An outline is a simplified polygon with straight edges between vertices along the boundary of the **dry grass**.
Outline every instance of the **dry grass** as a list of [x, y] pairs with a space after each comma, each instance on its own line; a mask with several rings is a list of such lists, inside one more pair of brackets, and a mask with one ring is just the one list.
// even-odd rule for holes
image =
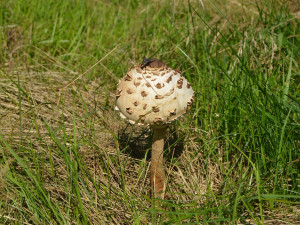
[[[260, 142], [242, 138], [253, 136], [264, 139], [256, 130], [249, 134], [244, 130], [257, 128], [262, 118], [250, 124], [250, 113], [244, 113], [248, 108], [233, 105], [230, 109], [231, 98], [226, 102], [227, 92], [236, 86], [245, 84], [235, 83], [239, 79], [251, 83], [246, 79], [239, 77], [243, 67], [240, 58], [244, 57], [248, 67], [258, 78], [266, 73], [274, 92], [286, 89], [278, 80], [285, 76], [290, 60], [275, 36], [263, 33], [266, 27], [273, 32], [283, 25], [296, 26], [299, 13], [297, 1], [289, 1], [289, 9], [293, 16], [282, 23], [258, 22], [261, 14], [273, 13], [282, 6], [271, 1], [272, 11], [267, 4], [258, 5], [250, 1], [229, 0], [225, 2], [199, 1], [174, 1], [174, 7], [171, 11], [164, 0], [143, 7], [132, 5], [123, 8], [106, 1], [106, 6], [118, 9], [116, 14], [137, 7], [140, 16], [158, 5], [166, 11], [166, 22], [176, 17], [174, 26], [178, 31], [178, 42], [171, 43], [160, 55], [165, 56], [170, 55], [170, 61], [177, 57], [181, 57], [179, 61], [188, 61], [183, 54], [177, 54], [179, 45], [196, 64], [183, 64], [183, 70], [193, 81], [196, 92], [195, 109], [184, 119], [170, 129], [166, 148], [167, 200], [161, 203], [163, 207], [154, 208], [150, 197], [149, 164], [151, 130], [146, 127], [134, 127], [125, 123], [113, 109], [115, 104], [114, 88], [118, 79], [128, 65], [135, 63], [134, 59], [159, 48], [157, 38], [151, 36], [157, 27], [162, 27], [161, 32], [162, 37], [169, 32], [165, 25], [151, 27], [153, 22], [163, 14], [148, 15], [145, 20], [140, 21], [146, 31], [139, 33], [139, 26], [132, 27], [123, 41], [134, 40], [132, 53], [125, 54], [127, 47], [116, 48], [116, 61], [102, 61], [94, 70], [99, 74], [81, 76], [91, 65], [90, 60], [98, 57], [93, 55], [88, 59], [90, 48], [100, 37], [79, 42], [78, 46], [85, 46], [86, 61], [81, 60], [81, 53], [71, 48], [67, 51], [57, 43], [57, 52], [51, 52], [48, 45], [34, 44], [34, 38], [24, 27], [14, 24], [2, 30], [1, 48], [3, 53], [1, 57], [0, 92], [0, 133], [11, 147], [12, 151], [1, 142], [0, 197], [0, 221], [7, 224], [20, 222], [26, 224], [60, 223], [55, 211], [65, 219], [64, 223], [114, 224], [199, 223], [204, 220], [214, 224], [222, 223], [251, 224], [259, 223], [270, 224], [297, 224], [300, 220], [298, 203], [281, 198], [258, 200], [257, 188], [264, 194], [272, 193], [274, 176], [261, 171], [262, 179], [255, 178], [255, 169], [259, 164], [257, 154], [271, 162], [271, 156], [262, 156]], [[226, 121], [237, 111], [246, 120], [241, 122], [233, 120], [240, 129], [230, 132]], [[256, 105], [237, 91], [233, 94], [241, 102], [246, 102], [256, 110]], [[290, 177], [278, 181], [287, 190], [292, 189], [292, 171]], [[50, 199], [51, 207], [44, 202], [43, 192]], [[142, 52], [138, 46], [144, 43], [150, 48]], [[106, 53], [114, 47], [106, 46], [98, 50]], [[299, 117], [291, 108], [291, 116], [296, 122]], [[88, 5], [101, 7], [99, 2], [88, 1]], [[226, 73], [217, 66], [226, 62]], [[291, 92], [297, 92], [297, 86], [291, 83]], [[209, 75], [216, 76], [215, 80], [206, 82]], [[295, 132], [291, 127], [285, 141]], [[297, 74], [297, 66], [291, 68], [291, 74]], [[205, 62], [207, 55], [216, 62]], [[88, 33], [95, 30], [86, 23]], [[275, 118], [271, 109], [266, 115]], [[196, 45], [205, 44], [209, 40], [208, 48]], [[145, 34], [147, 30], [155, 29], [151, 34]], [[80, 80], [68, 84], [80, 75]], [[21, 160], [12, 155], [13, 150]], [[196, 19], [207, 24], [195, 23]], [[257, 98], [266, 94], [259, 92]], [[233, 32], [233, 27], [237, 27], [237, 33]], [[297, 78], [292, 76], [291, 80], [295, 82]], [[255, 82], [249, 86], [255, 89]], [[39, 184], [44, 191], [39, 192]], [[120, 35], [116, 34], [116, 43]], [[227, 76], [214, 75], [223, 73]], [[165, 42], [171, 42], [172, 37]], [[201, 13], [202, 18], [195, 12]], [[203, 51], [203, 55], [196, 54]]]
[[[133, 129], [120, 120], [118, 115], [113, 111], [114, 105], [114, 93], [107, 93], [103, 88], [98, 86], [99, 81], [95, 80], [88, 85], [88, 90], [81, 89], [71, 86], [65, 89], [61, 95], [60, 89], [68, 83], [64, 78], [66, 74], [58, 72], [49, 72], [43, 73], [32, 71], [24, 72], [22, 68], [15, 68], [14, 71], [6, 70], [6, 75], [1, 80], [2, 93], [0, 97], [1, 132], [17, 149], [26, 139], [30, 141], [37, 157], [51, 162], [54, 166], [45, 165], [43, 178], [45, 183], [45, 189], [53, 199], [67, 206], [69, 193], [65, 186], [70, 178], [64, 160], [60, 154], [48, 150], [57, 148], [53, 142], [42, 118], [46, 120], [53, 129], [59, 131], [59, 127], [63, 126], [67, 136], [72, 136], [73, 128], [73, 118], [76, 117], [76, 125], [78, 130], [77, 140], [89, 138], [90, 143], [80, 145], [78, 151], [85, 165], [85, 170], [78, 173], [88, 173], [93, 177], [94, 181], [88, 181], [82, 186], [81, 199], [88, 213], [88, 221], [93, 224], [104, 223], [123, 224], [119, 221], [129, 221], [133, 218], [129, 211], [130, 207], [124, 201], [124, 187], [135, 203], [137, 210], [151, 207], [150, 202], [146, 201], [150, 196], [149, 169], [149, 157], [145, 157], [146, 151], [148, 151], [150, 134], [148, 128]], [[186, 130], [181, 128], [178, 132], [181, 142], [179, 143], [170, 135], [168, 144], [171, 148], [167, 153], [166, 167], [168, 198], [174, 203], [185, 205], [194, 204], [200, 206], [205, 204], [207, 191], [217, 194], [223, 193], [224, 171], [229, 162], [222, 162], [224, 155], [223, 146], [214, 146], [218, 149], [217, 158], [205, 158], [204, 149], [200, 151], [201, 143], [194, 141], [193, 134], [188, 138], [183, 137]], [[287, 214], [280, 211], [265, 211], [265, 224], [293, 223], [299, 219], [299, 211], [296, 206], [285, 208]], [[0, 190], [2, 202], [14, 202], [18, 194], [11, 192], [7, 195], [5, 189], [9, 187], [4, 178], [9, 169], [15, 163], [11, 157], [2, 168], [0, 175], [1, 182]], [[20, 114], [18, 103], [18, 89], [15, 84], [19, 77], [20, 85], [29, 95], [22, 94], [22, 106], [21, 115], [22, 131], [19, 130]], [[229, 175], [234, 180], [238, 181], [241, 174], [233, 169]], [[16, 209], [7, 206], [4, 214], [13, 216]], [[83, 189], [88, 189], [90, 193], [98, 193], [91, 199], [87, 194]], [[92, 130], [87, 125], [87, 119], [92, 120], [93, 126]], [[235, 189], [226, 190], [226, 195], [235, 194]], [[27, 166], [34, 171], [36, 166], [32, 163]], [[209, 130], [202, 133], [204, 136], [215, 131]], [[120, 171], [120, 165], [124, 166], [123, 177]], [[123, 153], [117, 152], [129, 145]], [[242, 156], [236, 156], [233, 161], [238, 160]], [[110, 197], [98, 199], [98, 196], [106, 196]], [[252, 219], [247, 220], [251, 224], [255, 223]], [[104, 105], [108, 106], [104, 109], [98, 109]], [[146, 223], [147, 217], [140, 220]], [[22, 168], [18, 167], [14, 167], [21, 172]], [[73, 94], [79, 92], [82, 97]], [[66, 145], [73, 145], [67, 141]], [[99, 218], [99, 209], [102, 213]], [[110, 215], [108, 220], [106, 214]], [[242, 215], [247, 217], [247, 213]]]
[[[61, 96], [60, 89], [69, 83], [63, 78], [67, 75], [59, 72], [38, 72], [32, 71], [24, 72], [22, 68], [14, 68], [13, 72], [7, 69], [1, 80], [2, 93], [0, 96], [1, 134], [17, 148], [29, 139], [37, 157], [52, 163], [54, 170], [49, 165], [45, 165], [43, 178], [45, 183], [45, 188], [52, 198], [62, 202], [60, 204], [67, 204], [66, 199], [68, 192], [64, 185], [69, 179], [69, 172], [66, 167], [64, 159], [57, 153], [48, 150], [57, 148], [51, 138], [43, 120], [47, 121], [53, 130], [58, 132], [56, 136], [66, 136], [61, 133], [60, 127], [63, 126], [67, 136], [72, 136], [73, 128], [73, 118], [75, 117], [78, 130], [77, 139], [89, 139], [93, 145], [81, 144], [78, 150], [87, 169], [79, 173], [90, 173], [94, 179], [94, 183], [90, 181], [86, 184], [91, 193], [97, 193], [103, 196], [110, 194], [110, 199], [98, 201], [96, 195], [92, 205], [89, 198], [83, 190], [82, 195], [83, 204], [89, 211], [89, 221], [93, 224], [97, 224], [99, 208], [114, 215], [115, 222], [131, 218], [126, 205], [122, 200], [122, 179], [118, 162], [124, 166], [124, 179], [126, 183], [126, 192], [135, 198], [136, 206], [141, 208], [150, 207], [149, 203], [145, 203], [145, 196], [150, 198], [149, 167], [149, 158], [145, 158], [146, 150], [149, 150], [149, 142], [150, 134], [148, 128], [133, 129], [125, 124], [113, 110], [114, 106], [114, 96], [111, 92], [107, 97], [105, 90], [96, 84], [100, 83], [96, 80], [89, 84], [88, 90], [79, 89], [73, 86], [64, 89]], [[174, 147], [174, 138], [167, 143], [172, 145], [166, 165], [166, 170], [168, 182], [168, 191], [173, 202], [179, 201], [183, 204], [196, 203], [200, 205], [205, 201], [204, 193], [206, 192], [208, 182], [212, 191], [218, 191], [221, 182], [220, 169], [213, 159], [208, 160], [209, 174], [205, 174], [205, 169], [203, 165], [203, 156], [200, 151], [195, 157], [193, 152], [199, 150], [199, 145], [191, 139], [183, 140]], [[29, 95], [21, 94], [21, 116], [18, 101], [19, 92], [15, 82], [19, 79], [21, 88]], [[14, 195], [5, 196], [5, 185], [1, 186], [2, 199], [7, 202], [14, 201]], [[2, 178], [14, 161], [10, 159], [1, 171]], [[129, 143], [129, 148], [123, 153], [118, 153], [120, 143], [121, 149]], [[92, 120], [93, 126], [92, 130], [87, 125], [88, 118]], [[95, 183], [105, 188], [95, 191]], [[8, 206], [7, 213], [14, 214], [14, 210]], [[114, 136], [119, 138], [119, 144], [115, 146]], [[35, 164], [31, 163], [27, 166], [35, 171]], [[73, 94], [80, 92], [82, 98]], [[22, 131], [19, 130], [20, 120], [22, 124]], [[98, 109], [106, 104], [106, 109]], [[176, 153], [176, 161], [171, 157]], [[73, 145], [67, 141], [66, 145]], [[17, 166], [16, 170], [23, 170]], [[179, 133], [186, 132], [180, 129]], [[110, 171], [104, 171], [105, 167]], [[43, 82], [47, 80], [47, 85]]]

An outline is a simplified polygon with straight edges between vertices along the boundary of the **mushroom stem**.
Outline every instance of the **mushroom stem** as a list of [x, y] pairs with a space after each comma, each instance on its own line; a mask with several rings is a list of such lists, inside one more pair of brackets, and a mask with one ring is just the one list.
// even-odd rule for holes
[[154, 195], [156, 197], [164, 198], [165, 184], [165, 179], [163, 165], [163, 157], [164, 145], [166, 134], [167, 126], [163, 126], [161, 127], [154, 127], [153, 130], [154, 130], [151, 157], [150, 178], [152, 189], [154, 193], [153, 197]]

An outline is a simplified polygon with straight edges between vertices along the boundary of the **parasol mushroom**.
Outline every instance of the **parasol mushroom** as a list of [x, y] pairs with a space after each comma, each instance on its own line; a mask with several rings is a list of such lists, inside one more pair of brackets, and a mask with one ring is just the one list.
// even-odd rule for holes
[[191, 86], [188, 81], [184, 78], [179, 70], [175, 70], [169, 67], [164, 63], [156, 59], [145, 59], [142, 64], [133, 67], [128, 72], [119, 82], [116, 93], [116, 110], [120, 110], [120, 115], [123, 119], [127, 119], [131, 124], [146, 125], [150, 125], [153, 130], [153, 139], [151, 156], [150, 177], [151, 185], [156, 196], [164, 199], [165, 185], [165, 181], [163, 165], [163, 158], [164, 144], [168, 125], [187, 112], [193, 101], [193, 91]]

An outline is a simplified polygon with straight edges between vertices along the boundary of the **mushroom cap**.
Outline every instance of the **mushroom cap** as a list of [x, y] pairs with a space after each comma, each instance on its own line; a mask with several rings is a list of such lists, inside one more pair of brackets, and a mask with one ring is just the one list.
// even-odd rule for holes
[[132, 67], [128, 72], [119, 82], [116, 93], [116, 110], [119, 110], [122, 118], [127, 118], [131, 124], [159, 125], [158, 126], [170, 123], [186, 113], [193, 101], [193, 91], [191, 86], [187, 80], [182, 76], [180, 70], [175, 70], [169, 67], [164, 63], [156, 59], [152, 59], [143, 64]]

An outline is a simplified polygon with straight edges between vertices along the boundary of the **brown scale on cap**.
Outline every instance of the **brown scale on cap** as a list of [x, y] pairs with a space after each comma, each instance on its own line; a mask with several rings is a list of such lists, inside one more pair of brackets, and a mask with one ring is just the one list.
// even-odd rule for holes
[[142, 82], [135, 81], [134, 84], [137, 88], [141, 83]]
[[133, 92], [129, 87], [126, 92], [129, 94], [132, 94]]
[[133, 104], [134, 106], [138, 106], [139, 104], [139, 102], [138, 101], [134, 101]]
[[146, 78], [148, 78], [148, 79], [152, 77], [149, 75], [147, 75]]
[[121, 96], [121, 94], [122, 90], [117, 89], [116, 92], [116, 96], [117, 98]]
[[175, 107], [174, 111], [170, 112], [169, 116], [170, 115], [171, 116], [175, 116], [176, 114], [176, 109]]
[[141, 94], [142, 97], [146, 97], [148, 95], [146, 91], [142, 91]]
[[194, 100], [194, 98], [191, 98], [190, 101], [187, 102], [188, 107], [189, 106], [192, 105], [192, 104]]
[[157, 87], [155, 88], [162, 89], [160, 88], [164, 87], [164, 83], [163, 86], [161, 83], [157, 83], [155, 86]]
[[189, 90], [191, 86], [190, 83], [187, 82], [187, 87]]
[[144, 104], [143, 106], [143, 110], [146, 110], [147, 106], [147, 104]]
[[140, 80], [144, 79], [141, 77], [136, 78], [139, 80]]
[[181, 74], [181, 71], [178, 69], [174, 69], [175, 72], [176, 70], [176, 72]]
[[155, 81], [156, 79], [157, 78], [153, 78], [152, 80], [151, 78], [151, 81]]
[[177, 82], [177, 87], [180, 89], [182, 89], [183, 83], [183, 78], [181, 77]]
[[153, 112], [157, 113], [158, 112], [161, 110], [157, 107], [152, 107]]
[[168, 83], [172, 80], [172, 76], [174, 75], [170, 75], [166, 81]]
[[146, 118], [145, 117], [144, 115], [140, 115], [139, 118], [140, 116], [140, 121], [143, 122], [144, 122]]
[[124, 78], [125, 81], [131, 81], [132, 79], [130, 75], [128, 73]]
[[155, 99], [163, 99], [165, 97], [162, 95], [157, 95], [156, 94]]
[[133, 112], [130, 108], [131, 107], [127, 107], [126, 110], [127, 113], [131, 115]]
[[187, 102], [187, 105], [186, 110], [190, 110], [192, 104], [194, 100], [193, 97], [191, 100]]
[[147, 87], [151, 87], [151, 84], [147, 82], [146, 85]]

